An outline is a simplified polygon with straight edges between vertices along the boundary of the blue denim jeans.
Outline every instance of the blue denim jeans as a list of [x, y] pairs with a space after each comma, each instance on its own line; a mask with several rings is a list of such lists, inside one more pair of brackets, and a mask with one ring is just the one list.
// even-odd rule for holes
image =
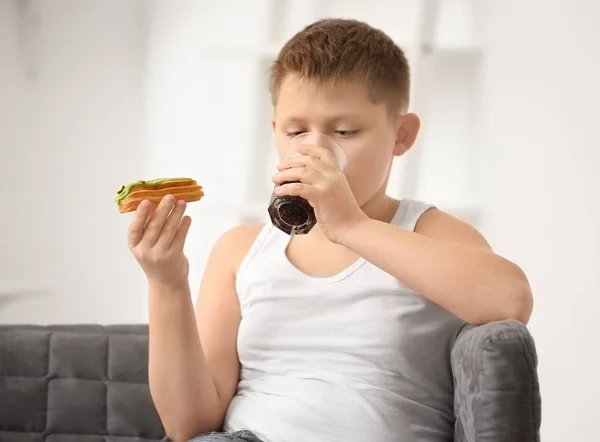
[[230, 433], [212, 432], [197, 436], [188, 442], [263, 442], [251, 432], [247, 430], [243, 430]]

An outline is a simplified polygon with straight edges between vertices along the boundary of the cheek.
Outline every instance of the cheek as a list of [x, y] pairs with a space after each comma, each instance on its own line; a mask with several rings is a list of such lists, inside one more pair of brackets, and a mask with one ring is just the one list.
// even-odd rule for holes
[[392, 157], [383, 149], [372, 148], [358, 152], [354, 155], [348, 157], [348, 164], [347, 175], [349, 180], [368, 181], [375, 185], [379, 186], [380, 182], [385, 179]]
[[345, 174], [355, 197], [360, 204], [367, 200], [384, 184], [393, 156], [384, 149], [375, 147], [358, 152], [348, 157], [348, 167]]
[[286, 156], [287, 137], [283, 134], [279, 133], [276, 133], [275, 138], [277, 154], [279, 161], [280, 162], [284, 160]]

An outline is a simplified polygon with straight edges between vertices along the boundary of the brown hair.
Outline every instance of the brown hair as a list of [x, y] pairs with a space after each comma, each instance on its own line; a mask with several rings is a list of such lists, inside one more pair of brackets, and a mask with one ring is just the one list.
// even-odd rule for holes
[[285, 76], [289, 73], [297, 73], [301, 78], [315, 80], [321, 83], [349, 80], [356, 80], [368, 85], [372, 101], [385, 103], [393, 113], [404, 111], [408, 108], [410, 92], [410, 68], [404, 52], [382, 31], [360, 21], [344, 19], [322, 19], [308, 26], [299, 32], [286, 43], [271, 66], [270, 74], [270, 91], [273, 104], [277, 102], [279, 90]]

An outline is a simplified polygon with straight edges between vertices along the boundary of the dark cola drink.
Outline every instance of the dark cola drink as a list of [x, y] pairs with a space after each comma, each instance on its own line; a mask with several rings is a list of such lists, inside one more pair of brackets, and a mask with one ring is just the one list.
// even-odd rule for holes
[[303, 198], [296, 196], [287, 196], [277, 197], [273, 192], [269, 205], [268, 212], [273, 225], [289, 235], [296, 234], [306, 234], [314, 227], [317, 221], [313, 207]]

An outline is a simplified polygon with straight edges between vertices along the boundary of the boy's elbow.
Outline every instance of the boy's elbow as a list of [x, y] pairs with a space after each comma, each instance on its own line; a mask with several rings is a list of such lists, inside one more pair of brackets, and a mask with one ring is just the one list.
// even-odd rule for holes
[[201, 433], [196, 434], [192, 434], [188, 432], [179, 430], [176, 430], [172, 431], [166, 431], [166, 436], [171, 440], [174, 442], [187, 442], [189, 441]]
[[508, 304], [506, 313], [507, 317], [506, 319], [514, 319], [519, 321], [526, 325], [529, 321], [533, 310], [533, 297], [531, 289], [528, 283], [524, 281], [524, 283], [519, 284], [510, 300]]
[[527, 277], [521, 268], [513, 262], [503, 279], [503, 283], [495, 283], [496, 292], [494, 297], [497, 301], [492, 304], [497, 306], [496, 313], [492, 315], [495, 321], [510, 320], [516, 320], [527, 325], [531, 316], [533, 308], [533, 297], [531, 288]]
[[186, 442], [199, 435], [215, 431], [219, 431], [222, 425], [224, 418], [223, 413], [214, 413], [210, 414], [197, 411], [193, 412], [189, 411], [186, 415], [182, 415], [183, 413], [172, 414], [168, 416], [161, 415], [161, 421], [165, 430], [166, 435], [174, 442]]
[[472, 316], [464, 319], [469, 323], [473, 325], [484, 325], [492, 322], [510, 320], [516, 320], [526, 325], [529, 321], [533, 308], [533, 298], [531, 289], [527, 281], [523, 282], [520, 281], [509, 286], [498, 287], [493, 297], [496, 301], [488, 304], [488, 307], [476, 313], [474, 311]]
[[203, 433], [199, 430], [196, 434], [196, 429], [188, 425], [183, 425], [180, 423], [176, 423], [170, 424], [166, 422], [163, 422], [164, 429], [167, 437], [174, 442], [186, 442], [190, 440], [196, 436]]
[[196, 437], [202, 434], [209, 433], [213, 431], [218, 431], [218, 425], [206, 425], [206, 423], [199, 425], [197, 421], [191, 424], [181, 423], [170, 425], [164, 422], [165, 434], [174, 442], [187, 442]]
[[533, 306], [533, 297], [530, 285], [523, 271], [516, 266], [517, 270], [517, 277], [510, 280], [510, 283], [503, 287], [497, 297], [501, 304], [499, 307], [500, 316], [499, 320], [517, 320], [526, 325], [531, 317]]

